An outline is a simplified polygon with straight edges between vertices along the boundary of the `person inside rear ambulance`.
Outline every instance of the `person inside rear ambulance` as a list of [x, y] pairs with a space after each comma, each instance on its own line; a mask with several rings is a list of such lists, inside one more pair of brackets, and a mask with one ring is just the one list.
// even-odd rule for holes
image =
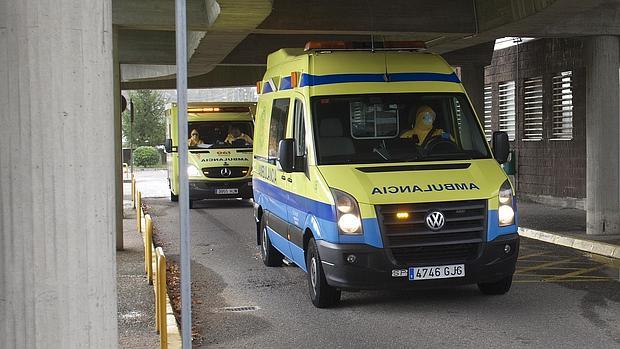
[[426, 145], [432, 138], [441, 136], [447, 139], [451, 138], [449, 134], [446, 133], [441, 129], [434, 126], [436, 115], [435, 111], [430, 107], [426, 105], [422, 105], [416, 110], [412, 108], [410, 114], [409, 121], [416, 120], [411, 126], [411, 129], [404, 132], [399, 136], [402, 138], [411, 138], [415, 141], [417, 145]]
[[239, 128], [240, 127], [232, 126], [225, 140], [223, 141], [226, 143], [233, 144], [233, 142], [241, 140], [245, 142], [247, 144], [252, 144], [252, 138], [246, 134], [241, 132]]
[[188, 144], [190, 147], [194, 147], [204, 143], [203, 142], [200, 138], [198, 131], [196, 129], [192, 129], [190, 133], [190, 139], [188, 140]]

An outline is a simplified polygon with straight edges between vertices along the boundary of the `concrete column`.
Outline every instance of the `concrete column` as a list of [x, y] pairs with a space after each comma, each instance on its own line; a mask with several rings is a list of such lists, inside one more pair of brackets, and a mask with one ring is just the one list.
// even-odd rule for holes
[[587, 196], [587, 234], [620, 234], [620, 114], [619, 101], [620, 95], [619, 76], [620, 56], [618, 36], [599, 36], [586, 39], [586, 81], [587, 85], [586, 106], [586, 122], [587, 182], [586, 186]]
[[122, 155], [122, 130], [121, 107], [120, 70], [118, 44], [118, 27], [113, 25], [113, 60], [114, 108], [113, 112], [114, 124], [115, 163], [116, 167], [115, 187], [116, 205], [116, 251], [123, 250], [124, 246], [123, 237], [123, 178]]
[[461, 80], [474, 107], [476, 113], [482, 124], [484, 124], [484, 65], [480, 64], [469, 64], [461, 66]]
[[16, 1], [0, 1], [0, 339], [2, 348], [105, 348], [117, 346], [115, 236], [115, 176], [111, 0], [20, 0]]

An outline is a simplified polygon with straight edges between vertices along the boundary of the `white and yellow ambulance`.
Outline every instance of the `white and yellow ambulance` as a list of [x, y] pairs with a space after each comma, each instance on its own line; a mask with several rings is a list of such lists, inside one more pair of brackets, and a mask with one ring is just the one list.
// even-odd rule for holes
[[516, 219], [516, 204], [511, 183], [499, 164], [506, 161], [509, 149], [507, 133], [497, 131], [493, 136], [493, 152], [486, 142], [483, 131], [459, 78], [440, 56], [425, 52], [417, 42], [388, 43], [370, 48], [366, 45], [346, 42], [309, 42], [304, 49], [282, 49], [268, 55], [266, 75], [257, 85], [260, 94], [257, 107], [254, 147], [254, 209], [257, 225], [257, 240], [264, 263], [270, 267], [292, 262], [307, 272], [310, 298], [317, 307], [328, 307], [338, 303], [342, 290], [388, 288], [419, 288], [475, 283], [484, 294], [504, 294], [510, 289], [519, 247]]
[[188, 164], [179, 166], [177, 148], [179, 143], [178, 136], [178, 108], [176, 104], [169, 104], [166, 108], [166, 142], [165, 147], [168, 154], [168, 177], [172, 201], [177, 201], [179, 193], [179, 170], [187, 170], [189, 181], [189, 188], [190, 208], [194, 207], [194, 201], [205, 199], [226, 199], [237, 198], [248, 199], [252, 197], [252, 183], [251, 179], [254, 124], [252, 111], [256, 106], [252, 103], [188, 103], [188, 130], [189, 140], [182, 140], [188, 143]]

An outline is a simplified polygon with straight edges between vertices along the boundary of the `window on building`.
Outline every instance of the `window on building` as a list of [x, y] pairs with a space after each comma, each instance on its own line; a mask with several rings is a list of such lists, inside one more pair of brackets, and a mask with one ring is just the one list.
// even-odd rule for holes
[[537, 77], [529, 78], [524, 80], [523, 105], [524, 105], [523, 138], [524, 141], [541, 141], [543, 138], [543, 79], [541, 75]]
[[273, 101], [269, 133], [269, 141], [268, 156], [270, 161], [277, 159], [279, 141], [285, 138], [287, 121], [289, 108], [289, 98], [285, 98], [283, 99], [276, 99]]
[[553, 112], [552, 119], [552, 136], [551, 140], [573, 140], [573, 102], [572, 71], [564, 71], [553, 77], [552, 83], [553, 85], [553, 99], [552, 108]]
[[499, 130], [507, 133], [510, 141], [514, 141], [516, 133], [516, 120], [515, 85], [515, 81], [507, 81], [499, 84]]
[[485, 136], [488, 141], [490, 141], [492, 137], [493, 130], [492, 129], [492, 85], [485, 85], [484, 90], [484, 126]]

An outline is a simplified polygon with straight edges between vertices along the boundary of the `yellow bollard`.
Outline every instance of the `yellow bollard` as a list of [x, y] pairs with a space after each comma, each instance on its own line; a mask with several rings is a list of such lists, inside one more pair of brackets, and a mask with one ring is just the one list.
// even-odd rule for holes
[[159, 297], [159, 281], [160, 283], [159, 276], [159, 251], [155, 248], [155, 262], [154, 277], [153, 282], [154, 280], [155, 306], [155, 310], [156, 330], [158, 334], [160, 330], [160, 320]]
[[166, 258], [160, 246], [156, 249], [158, 257], [158, 283], [157, 281], [158, 293], [159, 314], [160, 344], [160, 348], [167, 348], [167, 322], [166, 299], [167, 295], [166, 282]]
[[145, 214], [145, 231], [144, 238], [145, 260], [145, 272], [146, 272], [149, 285], [153, 285], [152, 260], [152, 252], [151, 248], [152, 242], [152, 231], [153, 223], [151, 218], [149, 214]]
[[141, 193], [138, 191], [136, 195], [137, 199], [136, 200], [137, 210], [136, 208], [137, 226], [137, 232], [140, 233], [142, 232], [141, 227], [142, 229], [141, 222], [142, 216], [141, 197]]
[[135, 209], [136, 207], [136, 186], [135, 175], [132, 174], [131, 183], [132, 201], [132, 208]]

